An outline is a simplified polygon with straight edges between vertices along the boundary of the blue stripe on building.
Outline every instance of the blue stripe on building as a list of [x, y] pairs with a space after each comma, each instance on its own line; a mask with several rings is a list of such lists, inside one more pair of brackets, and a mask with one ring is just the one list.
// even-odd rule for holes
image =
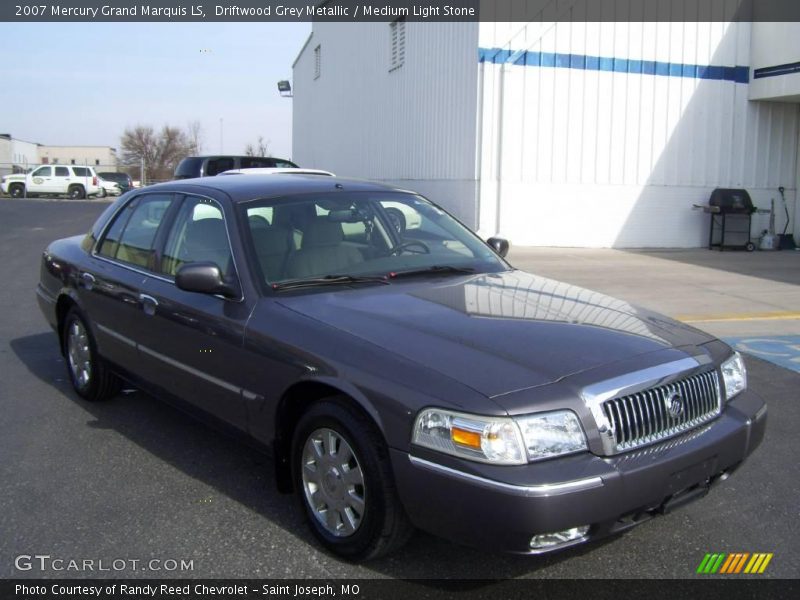
[[515, 65], [541, 67], [558, 68], [664, 76], [694, 78], [745, 83], [749, 83], [749, 66], [728, 66], [700, 65], [639, 60], [622, 58], [530, 51], [515, 51], [499, 48], [478, 48], [478, 61], [499, 64], [510, 62]]

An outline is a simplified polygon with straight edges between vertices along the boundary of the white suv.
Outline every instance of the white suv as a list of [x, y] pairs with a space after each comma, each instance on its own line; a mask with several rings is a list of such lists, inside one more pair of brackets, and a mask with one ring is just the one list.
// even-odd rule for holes
[[80, 199], [92, 196], [104, 194], [97, 175], [92, 167], [68, 165], [43, 165], [26, 174], [8, 175], [3, 177], [0, 186], [3, 192], [17, 198], [25, 196], [50, 195], [66, 195], [74, 199]]

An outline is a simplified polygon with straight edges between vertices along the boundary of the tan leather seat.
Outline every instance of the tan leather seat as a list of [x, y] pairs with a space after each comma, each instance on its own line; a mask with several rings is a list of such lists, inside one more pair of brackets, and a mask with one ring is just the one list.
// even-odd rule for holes
[[342, 274], [347, 273], [350, 267], [359, 263], [363, 262], [363, 256], [356, 247], [344, 243], [344, 236], [341, 224], [322, 218], [308, 223], [303, 236], [301, 249], [291, 255], [287, 262], [286, 273], [288, 277], [293, 278]]
[[290, 252], [293, 248], [292, 232], [289, 228], [277, 226], [251, 227], [251, 231], [256, 254], [265, 280], [270, 282], [279, 280], [283, 278], [286, 263]]

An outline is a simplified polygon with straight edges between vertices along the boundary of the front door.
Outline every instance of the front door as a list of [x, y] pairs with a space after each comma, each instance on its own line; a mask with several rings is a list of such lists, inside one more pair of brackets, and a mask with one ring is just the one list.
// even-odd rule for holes
[[182, 264], [205, 261], [214, 262], [228, 279], [237, 279], [237, 275], [222, 209], [216, 201], [205, 197], [185, 196], [167, 234], [160, 262], [160, 277], [147, 279], [145, 294], [149, 305], [148, 316], [139, 332], [141, 359], [151, 383], [215, 416], [242, 429], [247, 427], [245, 400], [252, 393], [242, 388], [243, 343], [244, 329], [255, 299], [236, 298], [232, 299], [180, 290], [174, 283], [174, 277]]
[[53, 179], [53, 167], [49, 166], [42, 166], [33, 171], [30, 175], [27, 186], [28, 188], [27, 192], [33, 194], [44, 193], [55, 193], [56, 189]]

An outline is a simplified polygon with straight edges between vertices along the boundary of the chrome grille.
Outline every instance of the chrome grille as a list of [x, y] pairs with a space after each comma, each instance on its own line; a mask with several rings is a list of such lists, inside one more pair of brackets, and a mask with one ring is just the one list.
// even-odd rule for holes
[[719, 414], [721, 410], [719, 378], [716, 371], [709, 371], [665, 385], [605, 401], [602, 406], [605, 415], [611, 425], [617, 451], [627, 450], [652, 443], [691, 429], [711, 420]]

